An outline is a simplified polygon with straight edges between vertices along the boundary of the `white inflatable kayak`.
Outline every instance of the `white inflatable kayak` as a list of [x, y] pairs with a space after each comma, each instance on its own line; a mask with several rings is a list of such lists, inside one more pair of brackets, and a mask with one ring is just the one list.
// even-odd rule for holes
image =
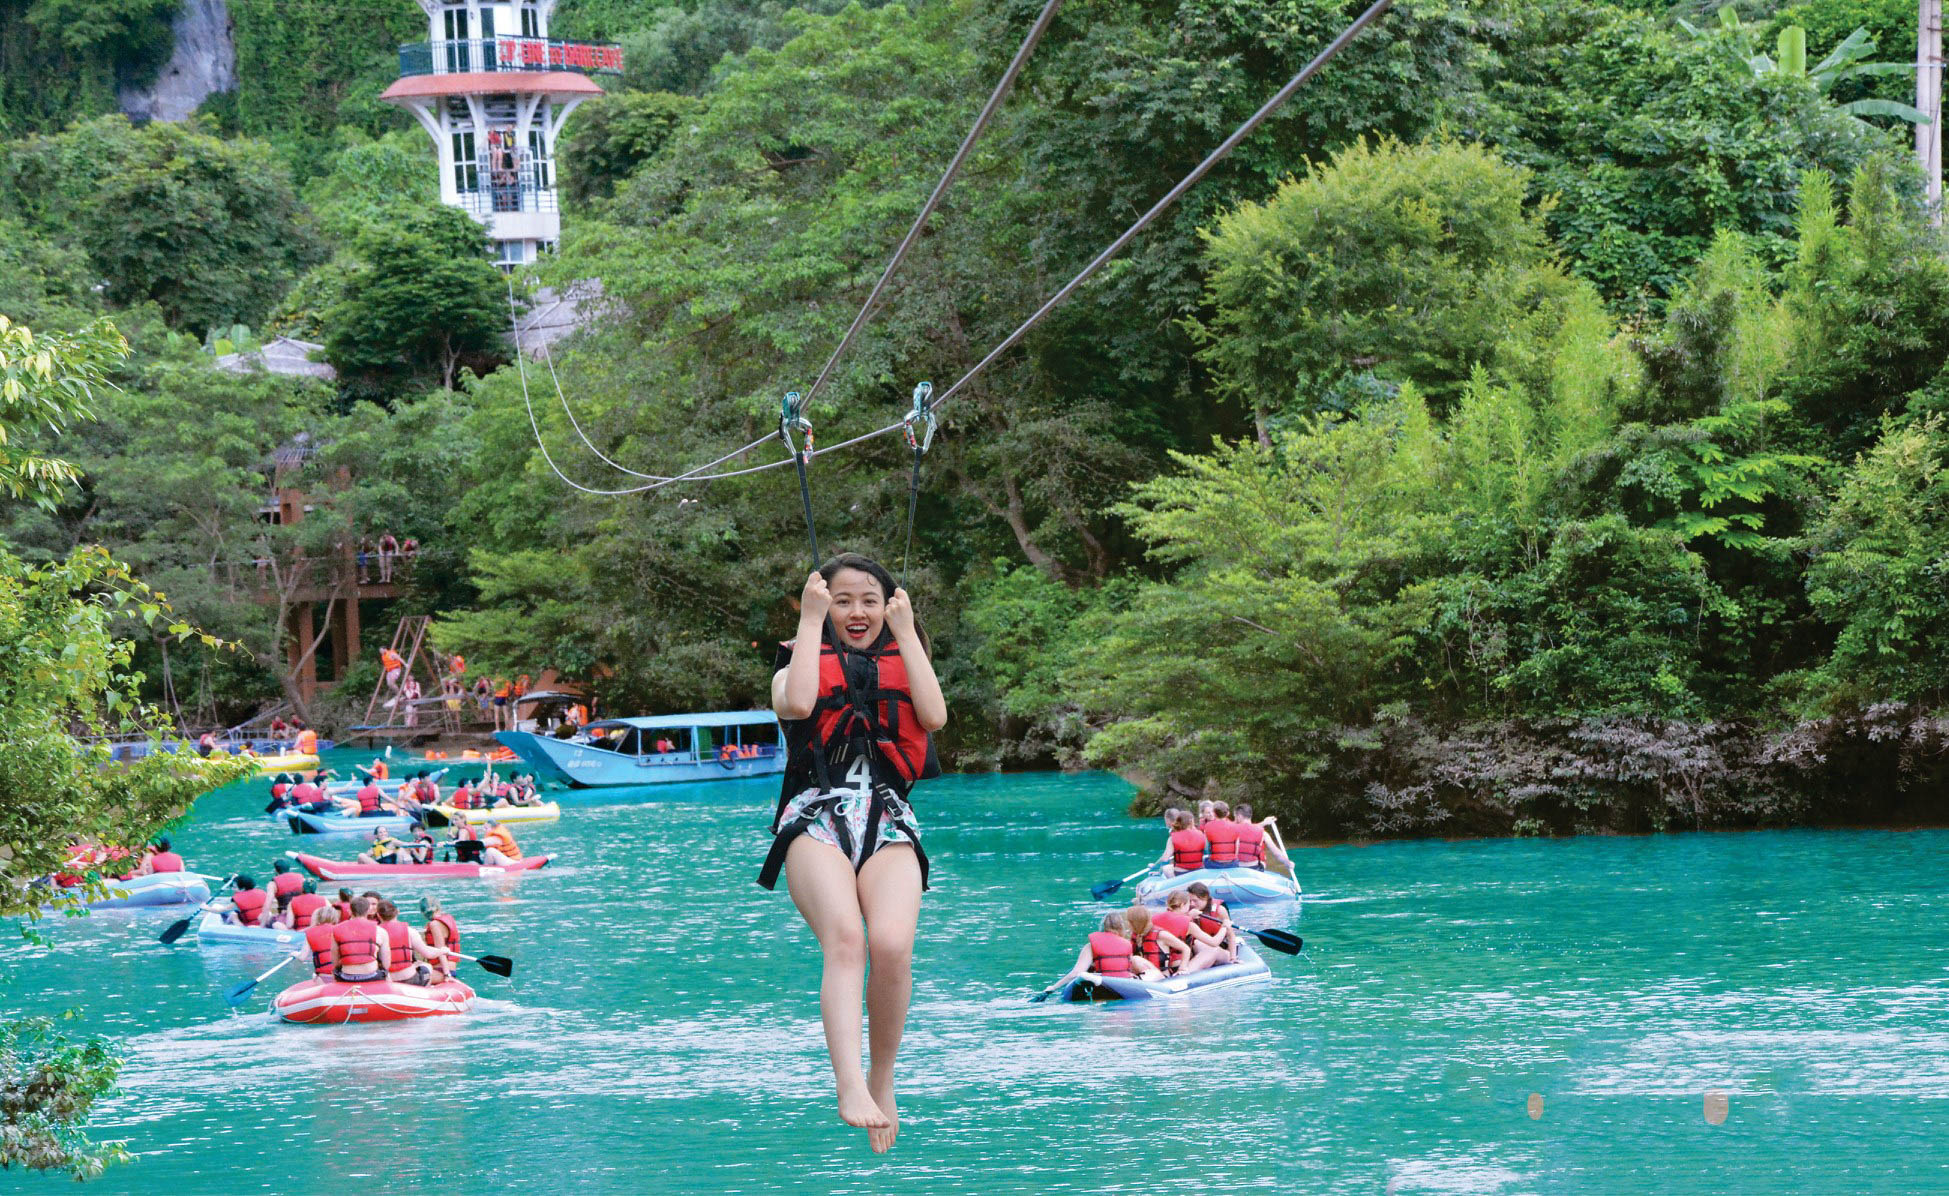
[[1167, 877], [1154, 875], [1138, 885], [1135, 896], [1138, 903], [1155, 906], [1165, 905], [1171, 893], [1197, 882], [1205, 883], [1214, 898], [1228, 906], [1232, 905], [1294, 900], [1300, 896], [1300, 887], [1294, 879], [1283, 874], [1247, 867], [1208, 867]]
[[245, 945], [276, 948], [281, 947], [294, 950], [304, 943], [303, 931], [239, 925], [225, 921], [223, 915], [214, 911], [208, 911], [201, 917], [197, 932], [199, 945]]
[[1240, 943], [1238, 961], [1213, 967], [1186, 976], [1149, 980], [1121, 977], [1076, 978], [1060, 989], [1061, 999], [1074, 1002], [1093, 1001], [1175, 999], [1222, 989], [1264, 982], [1270, 979], [1270, 969], [1251, 946]]

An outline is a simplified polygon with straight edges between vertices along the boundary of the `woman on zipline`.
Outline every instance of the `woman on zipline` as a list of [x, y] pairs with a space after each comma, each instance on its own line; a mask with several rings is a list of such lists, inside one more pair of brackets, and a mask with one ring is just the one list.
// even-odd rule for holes
[[[790, 895], [822, 948], [821, 1012], [843, 1121], [868, 1130], [874, 1152], [889, 1150], [899, 1132], [893, 1071], [912, 992], [911, 958], [927, 863], [907, 794], [914, 782], [939, 773], [931, 758], [929, 735], [946, 724], [947, 709], [908, 595], [878, 563], [849, 552], [832, 559], [805, 580], [796, 639], [781, 648], [772, 687], [773, 707], [786, 727], [788, 759], [771, 849], [758, 882], [771, 889], [783, 867]], [[863, 986], [869, 1023], [871, 1071], [862, 1070], [860, 1010]]]

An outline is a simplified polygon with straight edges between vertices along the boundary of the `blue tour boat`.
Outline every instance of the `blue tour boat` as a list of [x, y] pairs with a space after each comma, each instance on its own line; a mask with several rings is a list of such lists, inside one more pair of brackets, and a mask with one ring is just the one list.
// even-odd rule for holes
[[600, 720], [587, 724], [573, 740], [520, 731], [495, 732], [494, 738], [532, 766], [539, 778], [559, 780], [575, 787], [589, 787], [708, 781], [782, 773], [785, 761], [782, 731], [775, 714], [768, 709]]

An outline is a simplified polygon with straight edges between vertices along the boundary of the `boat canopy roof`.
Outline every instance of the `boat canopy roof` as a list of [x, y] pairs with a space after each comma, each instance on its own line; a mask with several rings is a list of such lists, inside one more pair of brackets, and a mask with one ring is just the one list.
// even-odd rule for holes
[[778, 721], [775, 712], [768, 710], [751, 710], [747, 711], [698, 713], [694, 714], [596, 720], [587, 724], [585, 730], [600, 730], [619, 727], [630, 727], [640, 729], [682, 729], [696, 727], [717, 727], [747, 725], [775, 725]]

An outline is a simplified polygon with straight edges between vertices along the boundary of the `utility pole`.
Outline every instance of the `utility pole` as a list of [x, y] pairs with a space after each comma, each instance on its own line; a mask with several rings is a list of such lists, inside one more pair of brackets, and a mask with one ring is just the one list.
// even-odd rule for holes
[[1932, 222], [1940, 225], [1942, 218], [1941, 122], [1942, 118], [1942, 0], [1919, 0], [1916, 108], [1928, 116], [1929, 122], [1915, 126], [1916, 152], [1925, 177], [1926, 195]]

